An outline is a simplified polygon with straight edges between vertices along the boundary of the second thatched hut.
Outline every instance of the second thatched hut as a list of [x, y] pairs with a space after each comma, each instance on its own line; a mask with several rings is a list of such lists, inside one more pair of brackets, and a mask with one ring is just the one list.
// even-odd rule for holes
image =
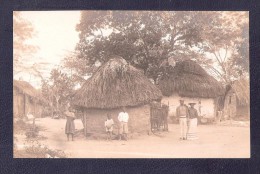
[[218, 109], [216, 107], [216, 98], [224, 95], [224, 89], [222, 85], [215, 79], [206, 72], [200, 65], [195, 62], [191, 60], [184, 60], [186, 61], [178, 62], [169, 75], [165, 76], [159, 80], [159, 86], [164, 96], [161, 103], [169, 104], [170, 112], [170, 116], [175, 116], [176, 107], [179, 105], [179, 99], [180, 97], [184, 98], [186, 104], [188, 105], [189, 102], [195, 102], [197, 110], [199, 111], [200, 115], [206, 118], [214, 118]]
[[250, 94], [249, 79], [244, 77], [245, 78], [242, 78], [233, 82], [232, 84], [227, 86], [224, 103], [224, 116], [228, 118], [237, 117], [249, 117], [250, 115]]
[[85, 120], [86, 130], [89, 133], [100, 133], [105, 132], [104, 123], [105, 122], [107, 113], [111, 114], [114, 121], [117, 125], [119, 111], [121, 113], [121, 107], [125, 106], [129, 116], [129, 132], [145, 132], [150, 131], [150, 109], [149, 105], [151, 101], [160, 100], [162, 96], [161, 91], [144, 76], [143, 72], [140, 71], [127, 63], [122, 57], [115, 56], [97, 70], [90, 79], [88, 79], [85, 83], [73, 96], [73, 105], [79, 110], [83, 111]]
[[36, 117], [41, 117], [44, 109], [47, 105], [47, 101], [42, 97], [41, 92], [37, 91], [32, 85], [25, 81], [15, 80], [13, 82], [13, 107], [14, 117], [17, 117], [22, 118], [28, 114], [29, 113], [33, 114]]

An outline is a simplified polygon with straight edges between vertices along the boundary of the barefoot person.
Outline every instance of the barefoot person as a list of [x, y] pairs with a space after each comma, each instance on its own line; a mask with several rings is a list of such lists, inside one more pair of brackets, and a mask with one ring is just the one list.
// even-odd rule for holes
[[121, 111], [118, 116], [119, 126], [119, 140], [123, 139], [122, 138], [122, 135], [124, 135], [124, 137], [127, 141], [128, 128], [128, 124], [129, 116], [127, 112], [126, 113], [126, 109], [124, 106], [122, 109], [122, 113]]
[[105, 122], [105, 126], [107, 134], [107, 140], [110, 139], [108, 140], [112, 140], [112, 135], [114, 122], [112, 118], [111, 119], [111, 114], [107, 114], [107, 120]]
[[72, 142], [74, 140], [73, 137], [74, 139], [75, 127], [74, 121], [75, 117], [75, 114], [74, 114], [72, 109], [69, 103], [68, 105], [68, 109], [65, 113], [67, 121], [66, 120], [65, 132], [67, 136], [67, 140], [69, 141], [69, 135], [71, 135]]
[[194, 140], [198, 139], [197, 130], [197, 123], [198, 113], [197, 111], [194, 107], [194, 105], [197, 103], [189, 103], [190, 106], [188, 110], [188, 114], [189, 124], [187, 134], [187, 140]]
[[181, 98], [179, 101], [180, 101], [180, 105], [178, 106], [176, 110], [176, 115], [178, 119], [179, 117], [179, 122], [181, 131], [181, 135], [180, 139], [182, 140], [186, 140], [187, 127], [187, 123], [188, 109], [186, 105], [184, 103], [184, 99]]

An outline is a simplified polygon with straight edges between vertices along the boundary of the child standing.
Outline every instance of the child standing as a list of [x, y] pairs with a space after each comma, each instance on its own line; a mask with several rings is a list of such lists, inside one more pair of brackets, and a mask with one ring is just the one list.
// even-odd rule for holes
[[105, 122], [105, 126], [107, 134], [107, 140], [110, 139], [108, 140], [112, 140], [112, 135], [114, 122], [112, 118], [111, 119], [111, 114], [107, 114], [107, 120]]

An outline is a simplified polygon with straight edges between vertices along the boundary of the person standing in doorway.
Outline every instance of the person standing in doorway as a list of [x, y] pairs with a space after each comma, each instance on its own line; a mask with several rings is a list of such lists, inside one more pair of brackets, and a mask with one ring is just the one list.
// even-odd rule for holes
[[128, 124], [129, 116], [127, 112], [126, 113], [126, 108], [124, 107], [122, 107], [122, 112], [120, 112], [118, 116], [119, 126], [119, 140], [123, 139], [122, 138], [122, 134], [124, 137], [126, 141], [128, 137], [127, 138], [128, 130]]
[[181, 135], [180, 139], [182, 140], [186, 140], [187, 138], [187, 120], [188, 112], [188, 108], [184, 103], [184, 99], [180, 98], [182, 99], [179, 100], [180, 104], [177, 108], [176, 111], [176, 115], [178, 119], [179, 117], [179, 122], [181, 131]]

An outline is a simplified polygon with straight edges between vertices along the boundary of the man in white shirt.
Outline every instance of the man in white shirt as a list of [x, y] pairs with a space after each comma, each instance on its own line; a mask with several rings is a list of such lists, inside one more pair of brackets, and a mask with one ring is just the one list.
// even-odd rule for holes
[[124, 106], [122, 109], [122, 113], [121, 111], [118, 116], [118, 120], [120, 125], [118, 126], [120, 126], [119, 133], [119, 140], [121, 140], [122, 136], [123, 133], [125, 135], [125, 139], [127, 140], [128, 128], [128, 124], [129, 116], [127, 112], [126, 113], [126, 109]]

